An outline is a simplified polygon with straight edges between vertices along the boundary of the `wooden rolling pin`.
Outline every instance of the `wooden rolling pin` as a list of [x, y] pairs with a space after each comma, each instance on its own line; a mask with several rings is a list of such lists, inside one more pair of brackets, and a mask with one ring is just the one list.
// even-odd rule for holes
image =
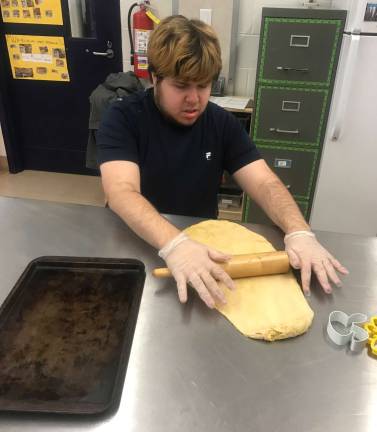
[[[287, 273], [290, 267], [287, 253], [283, 251], [270, 252], [253, 254], [233, 255], [231, 259], [226, 263], [218, 264], [233, 278], [239, 278]], [[160, 278], [164, 278], [173, 276], [168, 268], [157, 268], [152, 271], [153, 276]]]

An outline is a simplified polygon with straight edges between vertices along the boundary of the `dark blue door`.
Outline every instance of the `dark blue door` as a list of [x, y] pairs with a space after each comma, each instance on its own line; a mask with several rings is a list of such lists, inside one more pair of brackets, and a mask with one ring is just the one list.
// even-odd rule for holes
[[[109, 73], [122, 71], [121, 28], [119, 0], [62, 0], [63, 25], [20, 24], [1, 22], [0, 33], [0, 51], [0, 113], [10, 172], [16, 172], [26, 169], [85, 174], [92, 174], [85, 166], [86, 149], [88, 137], [89, 95], [96, 86], [104, 81]], [[13, 79], [5, 35], [26, 35], [64, 37], [65, 51], [62, 55], [67, 64], [69, 75], [69, 81], [50, 81], [27, 79]]]

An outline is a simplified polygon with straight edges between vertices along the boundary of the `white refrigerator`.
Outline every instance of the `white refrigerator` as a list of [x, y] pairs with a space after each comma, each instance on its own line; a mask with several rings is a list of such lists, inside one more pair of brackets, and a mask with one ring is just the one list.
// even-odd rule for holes
[[336, 9], [347, 9], [348, 13], [330, 112], [310, 221], [312, 228], [319, 230], [377, 236], [377, 0], [373, 2], [362, 0], [332, 0], [332, 7]]

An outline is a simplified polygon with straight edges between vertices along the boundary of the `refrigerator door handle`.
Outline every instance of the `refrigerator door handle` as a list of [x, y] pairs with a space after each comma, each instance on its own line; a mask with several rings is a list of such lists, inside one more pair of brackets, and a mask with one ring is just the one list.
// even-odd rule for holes
[[334, 118], [335, 118], [333, 130], [331, 134], [331, 139], [334, 141], [339, 140], [341, 136], [344, 119], [348, 105], [353, 81], [353, 77], [355, 69], [357, 62], [357, 57], [360, 39], [360, 34], [352, 34], [348, 53], [344, 70], [344, 76], [342, 84], [338, 94], [339, 94], [339, 99], [336, 103], [337, 107]]

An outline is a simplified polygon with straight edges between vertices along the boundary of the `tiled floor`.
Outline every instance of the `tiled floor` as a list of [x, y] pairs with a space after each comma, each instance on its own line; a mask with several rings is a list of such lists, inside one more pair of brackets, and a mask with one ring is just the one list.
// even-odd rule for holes
[[49, 201], [81, 204], [97, 206], [105, 206], [105, 201], [100, 178], [96, 177], [35, 171], [25, 171], [15, 174], [10, 174], [6, 169], [0, 169], [0, 196], [26, 198]]

